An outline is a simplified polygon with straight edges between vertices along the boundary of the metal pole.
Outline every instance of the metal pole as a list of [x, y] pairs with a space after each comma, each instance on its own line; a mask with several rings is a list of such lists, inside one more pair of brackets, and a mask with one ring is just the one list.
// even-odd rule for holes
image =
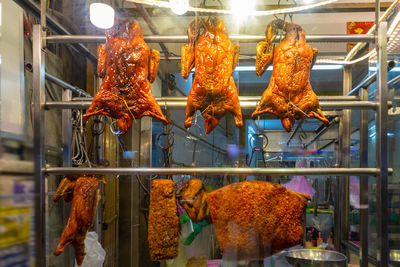
[[50, 81], [60, 86], [65, 89], [67, 89], [75, 93], [79, 96], [89, 97], [93, 97], [91, 95], [79, 88], [71, 85], [60, 79], [47, 73], [45, 73], [45, 79]]
[[[330, 102], [326, 101], [319, 102], [320, 106], [323, 110], [330, 110], [367, 109], [376, 109], [377, 103], [373, 101], [334, 101]], [[89, 99], [85, 101], [58, 102], [52, 102], [50, 101], [45, 103], [46, 108], [72, 109], [88, 109], [92, 101]], [[185, 101], [173, 101], [165, 100], [162, 98], [155, 99], [161, 107], [166, 107], [171, 108], [182, 109], [186, 108], [187, 103], [185, 99]], [[241, 98], [239, 97], [241, 109], [254, 109], [257, 105], [258, 101], [241, 101]], [[391, 105], [391, 101], [387, 103]]]
[[[333, 34], [329, 35], [306, 35], [307, 42], [374, 42], [374, 35], [372, 34], [349, 35], [345, 34]], [[105, 36], [66, 35], [54, 35], [47, 37], [47, 42], [52, 43], [105, 43]], [[187, 35], [151, 35], [149, 36], [143, 36], [144, 40], [148, 43], [184, 43], [188, 41]], [[265, 40], [265, 35], [231, 35], [229, 37], [231, 41], [236, 41], [244, 43], [253, 43]], [[280, 38], [276, 38], [276, 40], [280, 40]]]
[[297, 132], [299, 130], [305, 119], [304, 118], [300, 120], [297, 125], [295, 129], [291, 134], [286, 144], [286, 146], [289, 146], [290, 143], [293, 138]]
[[[147, 203], [146, 196], [143, 188], [137, 184], [137, 187], [140, 193], [135, 197], [134, 201], [138, 201], [136, 206], [139, 208], [135, 210], [136, 214], [138, 218], [138, 227], [134, 228], [137, 229], [139, 238], [135, 241], [137, 248], [137, 252], [139, 260], [139, 266], [148, 266], [150, 265], [148, 253], [147, 232], [147, 226], [145, 218], [143, 215], [143, 209], [148, 207], [143, 205], [143, 203]], [[145, 117], [140, 120], [140, 154], [139, 163], [141, 168], [146, 168], [151, 167], [152, 163], [152, 117]], [[143, 176], [139, 176], [140, 181], [134, 181], [139, 182], [145, 186], [147, 191], [150, 192], [150, 180]]]
[[[369, 204], [368, 199], [368, 176], [360, 176], [360, 251], [359, 249], [360, 257], [360, 267], [368, 267], [368, 208]], [[366, 110], [360, 111], [360, 167], [364, 168], [368, 167], [368, 111]], [[368, 100], [368, 88], [363, 88], [361, 92], [361, 96], [362, 100]]]
[[304, 149], [305, 149], [315, 142], [317, 140], [333, 126], [331, 125], [335, 125], [334, 124], [339, 122], [340, 121], [339, 117], [337, 117], [330, 121], [328, 126], [323, 128], [316, 136], [305, 145], [304, 144]]
[[[341, 242], [348, 240], [349, 232], [349, 176], [344, 176], [340, 181], [340, 205], [339, 209], [341, 221], [341, 228], [340, 230]], [[340, 134], [341, 144], [341, 152], [340, 154], [341, 158], [341, 162], [340, 167], [346, 168], [350, 168], [350, 157], [351, 135], [351, 110], [343, 110], [343, 114], [341, 119], [342, 125], [342, 130]], [[343, 70], [343, 95], [345, 95], [351, 90], [352, 86], [352, 65], [346, 65]]]
[[389, 252], [388, 227], [388, 200], [387, 196], [388, 178], [388, 174], [387, 170], [388, 164], [387, 124], [387, 116], [388, 112], [387, 99], [387, 40], [387, 22], [380, 22], [378, 29], [378, 36], [376, 48], [377, 52], [377, 66], [378, 74], [376, 96], [377, 104], [378, 104], [376, 116], [376, 150], [377, 168], [381, 169], [377, 179], [377, 211], [378, 225], [377, 223], [378, 249], [377, 253], [378, 266], [388, 266]]
[[[361, 88], [365, 88], [369, 87], [372, 83], [376, 81], [377, 75], [377, 71], [369, 76], [361, 82], [348, 93], [347, 92], [346, 96], [354, 95], [358, 93]], [[389, 71], [393, 68], [394, 68], [396, 64], [395, 61], [389, 61], [388, 63], [388, 67], [387, 71]]]
[[[52, 168], [46, 168], [46, 174], [55, 174], [59, 175], [66, 174], [80, 174], [84, 173], [93, 174], [102, 174], [106, 175], [110, 174], [129, 175], [271, 175], [275, 176], [294, 175], [322, 175], [326, 176], [331, 175], [353, 175], [357, 176], [364, 175], [374, 176], [378, 175], [379, 169], [375, 168], [294, 168], [73, 168], [51, 167]], [[392, 168], [386, 171], [392, 173]]]
[[44, 55], [42, 43], [42, 34], [43, 34], [41, 25], [34, 25], [33, 28], [33, 90], [33, 128], [34, 152], [35, 174], [35, 255], [35, 265], [38, 267], [46, 266], [46, 222], [45, 218], [46, 206], [45, 177], [43, 170], [45, 166], [44, 147], [44, 105], [45, 101], [44, 68]]
[[[72, 120], [71, 122], [72, 110], [62, 110], [62, 147], [63, 167], [72, 167]], [[73, 265], [74, 259], [74, 254], [73, 250], [69, 247], [67, 247], [64, 252], [64, 260], [68, 267], [69, 266]], [[62, 95], [62, 101], [71, 101], [72, 97], [72, 92], [69, 90], [63, 90]], [[71, 210], [67, 205], [64, 205], [62, 211], [63, 209], [63, 222], [64, 218], [68, 218], [70, 214]]]

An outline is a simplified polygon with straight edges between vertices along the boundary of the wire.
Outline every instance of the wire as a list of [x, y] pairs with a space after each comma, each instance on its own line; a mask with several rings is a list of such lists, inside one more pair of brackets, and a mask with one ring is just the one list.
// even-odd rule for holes
[[85, 129], [83, 126], [82, 118], [82, 114], [80, 110], [73, 110], [72, 113], [72, 161], [73, 165], [78, 166], [79, 166], [86, 163], [91, 167], [93, 166], [92, 165], [89, 159], [86, 149], [86, 142]]

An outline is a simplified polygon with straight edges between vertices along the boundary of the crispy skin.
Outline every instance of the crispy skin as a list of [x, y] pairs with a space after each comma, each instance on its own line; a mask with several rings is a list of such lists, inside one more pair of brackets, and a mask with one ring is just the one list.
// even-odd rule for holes
[[[189, 43], [182, 46], [181, 73], [186, 80], [192, 68], [195, 67], [195, 75], [190, 93], [188, 97], [185, 120], [184, 124], [187, 129], [191, 126], [193, 117], [196, 111], [199, 110], [204, 118], [205, 128], [205, 135], [209, 133], [218, 125], [219, 121], [224, 115], [226, 111], [232, 112], [235, 119], [235, 123], [237, 127], [243, 127], [242, 115], [238, 96], [232, 73], [237, 63], [240, 47], [239, 45], [235, 45], [230, 41], [223, 21], [218, 18], [212, 17], [206, 20], [202, 19], [196, 20], [189, 25], [188, 30]], [[204, 30], [201, 35], [200, 30]]]
[[87, 231], [93, 223], [94, 218], [98, 202], [100, 199], [98, 181], [96, 177], [90, 176], [82, 176], [76, 180], [73, 192], [73, 198], [71, 212], [68, 222], [64, 229], [58, 244], [54, 252], [56, 256], [62, 253], [67, 245], [72, 244], [75, 249], [76, 258], [78, 265], [81, 265], [85, 256], [85, 247], [84, 242]]
[[[264, 113], [272, 113], [281, 119], [283, 127], [290, 132], [296, 119], [303, 118], [307, 116], [317, 118], [327, 125], [329, 122], [322, 113], [316, 94], [312, 90], [311, 85], [309, 81], [310, 69], [316, 57], [317, 50], [310, 47], [305, 40], [305, 33], [301, 26], [291, 23], [285, 23], [281, 20], [274, 20], [268, 27], [266, 33], [266, 42], [260, 42], [257, 46], [257, 54], [256, 71], [258, 75], [261, 75], [271, 60], [273, 51], [273, 72], [268, 87], [264, 92], [260, 102], [252, 115], [252, 119]], [[272, 41], [275, 35], [276, 28], [283, 28], [287, 32], [284, 39], [274, 50], [272, 45]]]
[[297, 244], [301, 242], [303, 233], [302, 224], [302, 215], [306, 207], [309, 195], [296, 193], [276, 184], [272, 184], [268, 182], [254, 181], [246, 181], [239, 183], [235, 183], [224, 187], [212, 192], [207, 195], [207, 201], [219, 244], [224, 254], [224, 258], [240, 260], [245, 260], [262, 259], [273, 254]]
[[64, 201], [69, 202], [73, 199], [73, 193], [76, 182], [77, 177], [69, 176], [65, 176], [61, 181], [55, 193], [52, 198], [54, 202], [58, 202], [60, 198], [64, 198]]
[[200, 179], [191, 179], [185, 183], [183, 187], [179, 190], [179, 201], [180, 205], [184, 208], [190, 218], [194, 223], [198, 223], [203, 220], [206, 220], [210, 222], [209, 210], [206, 201], [206, 191]]
[[132, 125], [132, 121], [145, 116], [151, 116], [167, 123], [167, 121], [162, 112], [152, 93], [150, 82], [154, 81], [157, 71], [159, 60], [159, 52], [154, 50], [150, 54], [150, 49], [144, 41], [142, 31], [137, 21], [118, 20], [112, 29], [106, 31], [106, 42], [105, 46], [99, 46], [98, 51], [98, 76], [104, 78], [100, 88], [87, 112], [83, 117], [86, 121], [90, 116], [101, 114], [109, 116], [118, 119], [118, 127], [124, 134]]
[[165, 179], [158, 179], [152, 181], [152, 187], [150, 195], [150, 207], [148, 223], [148, 238], [151, 260], [163, 260], [175, 258], [178, 254], [180, 225], [176, 201], [176, 183], [171, 180]]

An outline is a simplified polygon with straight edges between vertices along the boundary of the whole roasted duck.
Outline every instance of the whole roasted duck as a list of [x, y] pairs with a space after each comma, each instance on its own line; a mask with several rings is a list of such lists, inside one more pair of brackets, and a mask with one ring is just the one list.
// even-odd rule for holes
[[53, 196], [53, 201], [58, 202], [61, 197], [67, 202], [72, 201], [71, 213], [66, 226], [65, 226], [58, 244], [54, 252], [56, 256], [62, 253], [67, 245], [72, 244], [75, 249], [75, 254], [78, 265], [81, 265], [85, 256], [85, 248], [84, 241], [87, 232], [93, 223], [96, 210], [100, 197], [97, 177], [87, 175], [89, 176], [68, 176], [63, 178], [56, 192]]
[[[283, 20], [277, 19], [269, 24], [266, 31], [266, 40], [257, 44], [256, 71], [257, 75], [261, 76], [273, 58], [273, 72], [268, 87], [263, 94], [261, 100], [251, 117], [254, 118], [264, 113], [271, 113], [281, 118], [282, 125], [287, 131], [291, 131], [296, 119], [308, 117], [312, 117], [320, 119], [326, 126], [329, 122], [322, 113], [316, 94], [312, 90], [309, 80], [310, 70], [316, 59], [318, 50], [309, 46], [306, 41], [305, 37], [305, 33], [302, 27], [293, 23], [284, 22]], [[272, 44], [277, 34], [278, 29], [283, 29], [286, 33], [285, 37], [281, 43], [275, 48]]]
[[[219, 245], [224, 254], [224, 258], [234, 260], [253, 260], [262, 259], [280, 251], [298, 244], [302, 241], [303, 234], [302, 221], [302, 215], [310, 198], [307, 194], [293, 192], [278, 184], [259, 181], [247, 181], [231, 184], [216, 190], [208, 194], [198, 186], [202, 181], [194, 179], [196, 182], [190, 181], [185, 184], [180, 193], [179, 202], [186, 205], [185, 210], [189, 207], [188, 215], [193, 221], [208, 220], [210, 215], [215, 228]], [[205, 197], [206, 201], [197, 201]]]
[[188, 27], [187, 33], [189, 40], [188, 44], [182, 45], [181, 73], [183, 78], [187, 79], [191, 71], [195, 66], [195, 74], [191, 90], [188, 97], [185, 120], [184, 124], [187, 129], [191, 126], [193, 117], [198, 109], [204, 118], [205, 130], [206, 135], [216, 127], [226, 111], [232, 112], [235, 119], [235, 123], [237, 127], [242, 127], [243, 123], [241, 110], [238, 96], [232, 73], [237, 63], [240, 49], [240, 45], [234, 45], [229, 39], [227, 31], [222, 20], [215, 17], [194, 20]]
[[83, 116], [84, 120], [93, 115], [102, 114], [118, 119], [118, 127], [123, 134], [132, 126], [132, 121], [145, 116], [151, 116], [157, 118], [166, 123], [168, 123], [153, 95], [150, 84], [156, 77], [159, 61], [160, 53], [156, 50], [150, 50], [143, 38], [143, 34], [139, 23], [135, 20], [131, 21], [119, 19], [111, 29], [106, 31], [106, 44], [98, 46], [98, 76], [104, 78], [100, 88], [86, 114]]

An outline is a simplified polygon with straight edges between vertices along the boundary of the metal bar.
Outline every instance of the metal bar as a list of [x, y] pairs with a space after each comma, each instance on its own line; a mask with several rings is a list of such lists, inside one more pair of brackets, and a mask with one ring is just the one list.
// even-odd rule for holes
[[[360, 267], [368, 267], [368, 207], [369, 203], [368, 196], [368, 176], [360, 176], [360, 249], [359, 253], [360, 257]], [[368, 111], [366, 110], [360, 111], [360, 167], [364, 168], [368, 167]], [[361, 92], [361, 96], [362, 100], [368, 100], [368, 88], [363, 88]]]
[[[349, 195], [350, 178], [347, 174], [340, 179], [340, 205], [339, 209], [341, 222], [340, 235], [341, 242], [343, 241], [347, 241], [348, 239], [350, 227], [349, 222], [349, 214], [350, 210]], [[346, 168], [350, 168], [350, 158], [351, 136], [351, 110], [344, 110], [340, 122], [342, 124], [341, 131], [339, 135], [341, 145], [340, 146], [341, 150], [340, 157], [341, 158], [340, 167]], [[343, 95], [345, 95], [351, 90], [352, 86], [352, 65], [346, 65], [343, 70]]]
[[376, 96], [378, 106], [376, 116], [376, 131], [377, 135], [376, 142], [376, 150], [377, 168], [381, 169], [377, 179], [377, 216], [378, 220], [377, 229], [377, 254], [378, 266], [388, 266], [389, 258], [388, 221], [388, 174], [387, 170], [388, 164], [387, 121], [388, 108], [387, 101], [387, 39], [387, 22], [380, 22], [378, 29], [378, 38], [376, 47], [377, 53], [377, 66], [378, 74]]
[[388, 82], [388, 86], [392, 86], [400, 82], [400, 75], [397, 75], [396, 77], [392, 79]]
[[[306, 35], [307, 42], [370, 42], [370, 43], [375, 41], [373, 34], [348, 35], [346, 34], [334, 34], [330, 35]], [[57, 35], [55, 36], [47, 36], [47, 43], [105, 43], [105, 36], [70, 35]], [[184, 43], [188, 41], [187, 35], [152, 35], [150, 36], [143, 36], [144, 40], [148, 43]], [[265, 40], [265, 35], [233, 35], [229, 37], [231, 41], [237, 41], [245, 43], [253, 43]], [[280, 40], [280, 38], [276, 38], [276, 40]]]
[[45, 79], [54, 83], [62, 87], [62, 88], [70, 90], [75, 93], [79, 96], [89, 97], [93, 97], [91, 95], [79, 88], [71, 85], [60, 79], [50, 74], [46, 73], [45, 74]]
[[[365, 88], [369, 87], [372, 83], [376, 81], [377, 76], [377, 72], [374, 72], [374, 73], [368, 76], [367, 78], [362, 81], [355, 87], [349, 92], [345, 95], [347, 96], [356, 95], [354, 94], [358, 93], [361, 88]], [[388, 71], [389, 71], [395, 67], [396, 63], [393, 61], [389, 61], [388, 64]]]
[[46, 266], [46, 218], [45, 214], [46, 206], [45, 180], [44, 169], [45, 164], [44, 141], [44, 105], [45, 100], [44, 69], [44, 64], [45, 56], [42, 50], [42, 34], [44, 34], [42, 31], [41, 25], [34, 25], [32, 37], [33, 41], [33, 122], [34, 157], [35, 169], [35, 196], [34, 200], [35, 206], [35, 254], [35, 265], [38, 267]]
[[302, 119], [301, 119], [299, 123], [297, 125], [295, 129], [291, 134], [286, 144], [288, 147], [290, 143], [293, 138], [297, 132], [298, 131], [305, 120], [304, 118]]
[[[59, 24], [55, 18], [49, 14], [46, 14], [46, 27], [52, 32], [56, 34], [60, 34], [62, 36], [70, 36], [71, 33], [64, 28], [63, 26]], [[36, 19], [40, 20], [40, 15], [41, 11], [40, 6], [31, 0], [14, 0], [17, 4], [23, 8], [27, 12], [34, 16]], [[72, 49], [89, 59], [92, 63], [97, 64], [97, 57], [90, 52], [87, 47], [81, 44], [70, 45]]]
[[[377, 105], [375, 101], [336, 101], [332, 102], [322, 101], [319, 103], [322, 109], [327, 110], [357, 109], [375, 109]], [[46, 108], [71, 109], [86, 109], [90, 106], [91, 102], [89, 99], [86, 101], [82, 101], [60, 102], [46, 102]], [[186, 108], [187, 102], [185, 101], [166, 101], [161, 98], [156, 100], [161, 107], [175, 108], [180, 109]], [[254, 109], [257, 105], [258, 101], [240, 101], [241, 108], [246, 109]], [[241, 99], [239, 96], [239, 100]]]
[[337, 117], [330, 121], [328, 126], [323, 128], [315, 137], [304, 146], [304, 150], [317, 140], [325, 133], [329, 130], [331, 126], [338, 122], [339, 122], [340, 119]]
[[184, 132], [193, 137], [199, 141], [204, 143], [209, 146], [213, 149], [216, 150], [220, 153], [226, 154], [227, 152], [226, 150], [219, 147], [215, 145], [214, 145], [206, 140], [206, 139], [201, 137], [194, 134], [189, 131], [188, 131], [183, 127], [178, 124], [172, 120], [170, 122], [171, 126], [172, 125]]
[[[59, 175], [68, 174], [80, 174], [84, 173], [97, 174], [102, 174], [106, 175], [110, 174], [129, 175], [269, 175], [273, 176], [292, 175], [325, 175], [323, 176], [332, 175], [365, 175], [374, 176], [379, 174], [379, 170], [376, 168], [74, 168], [52, 167], [44, 169], [46, 173]], [[393, 170], [389, 170], [391, 173]]]

